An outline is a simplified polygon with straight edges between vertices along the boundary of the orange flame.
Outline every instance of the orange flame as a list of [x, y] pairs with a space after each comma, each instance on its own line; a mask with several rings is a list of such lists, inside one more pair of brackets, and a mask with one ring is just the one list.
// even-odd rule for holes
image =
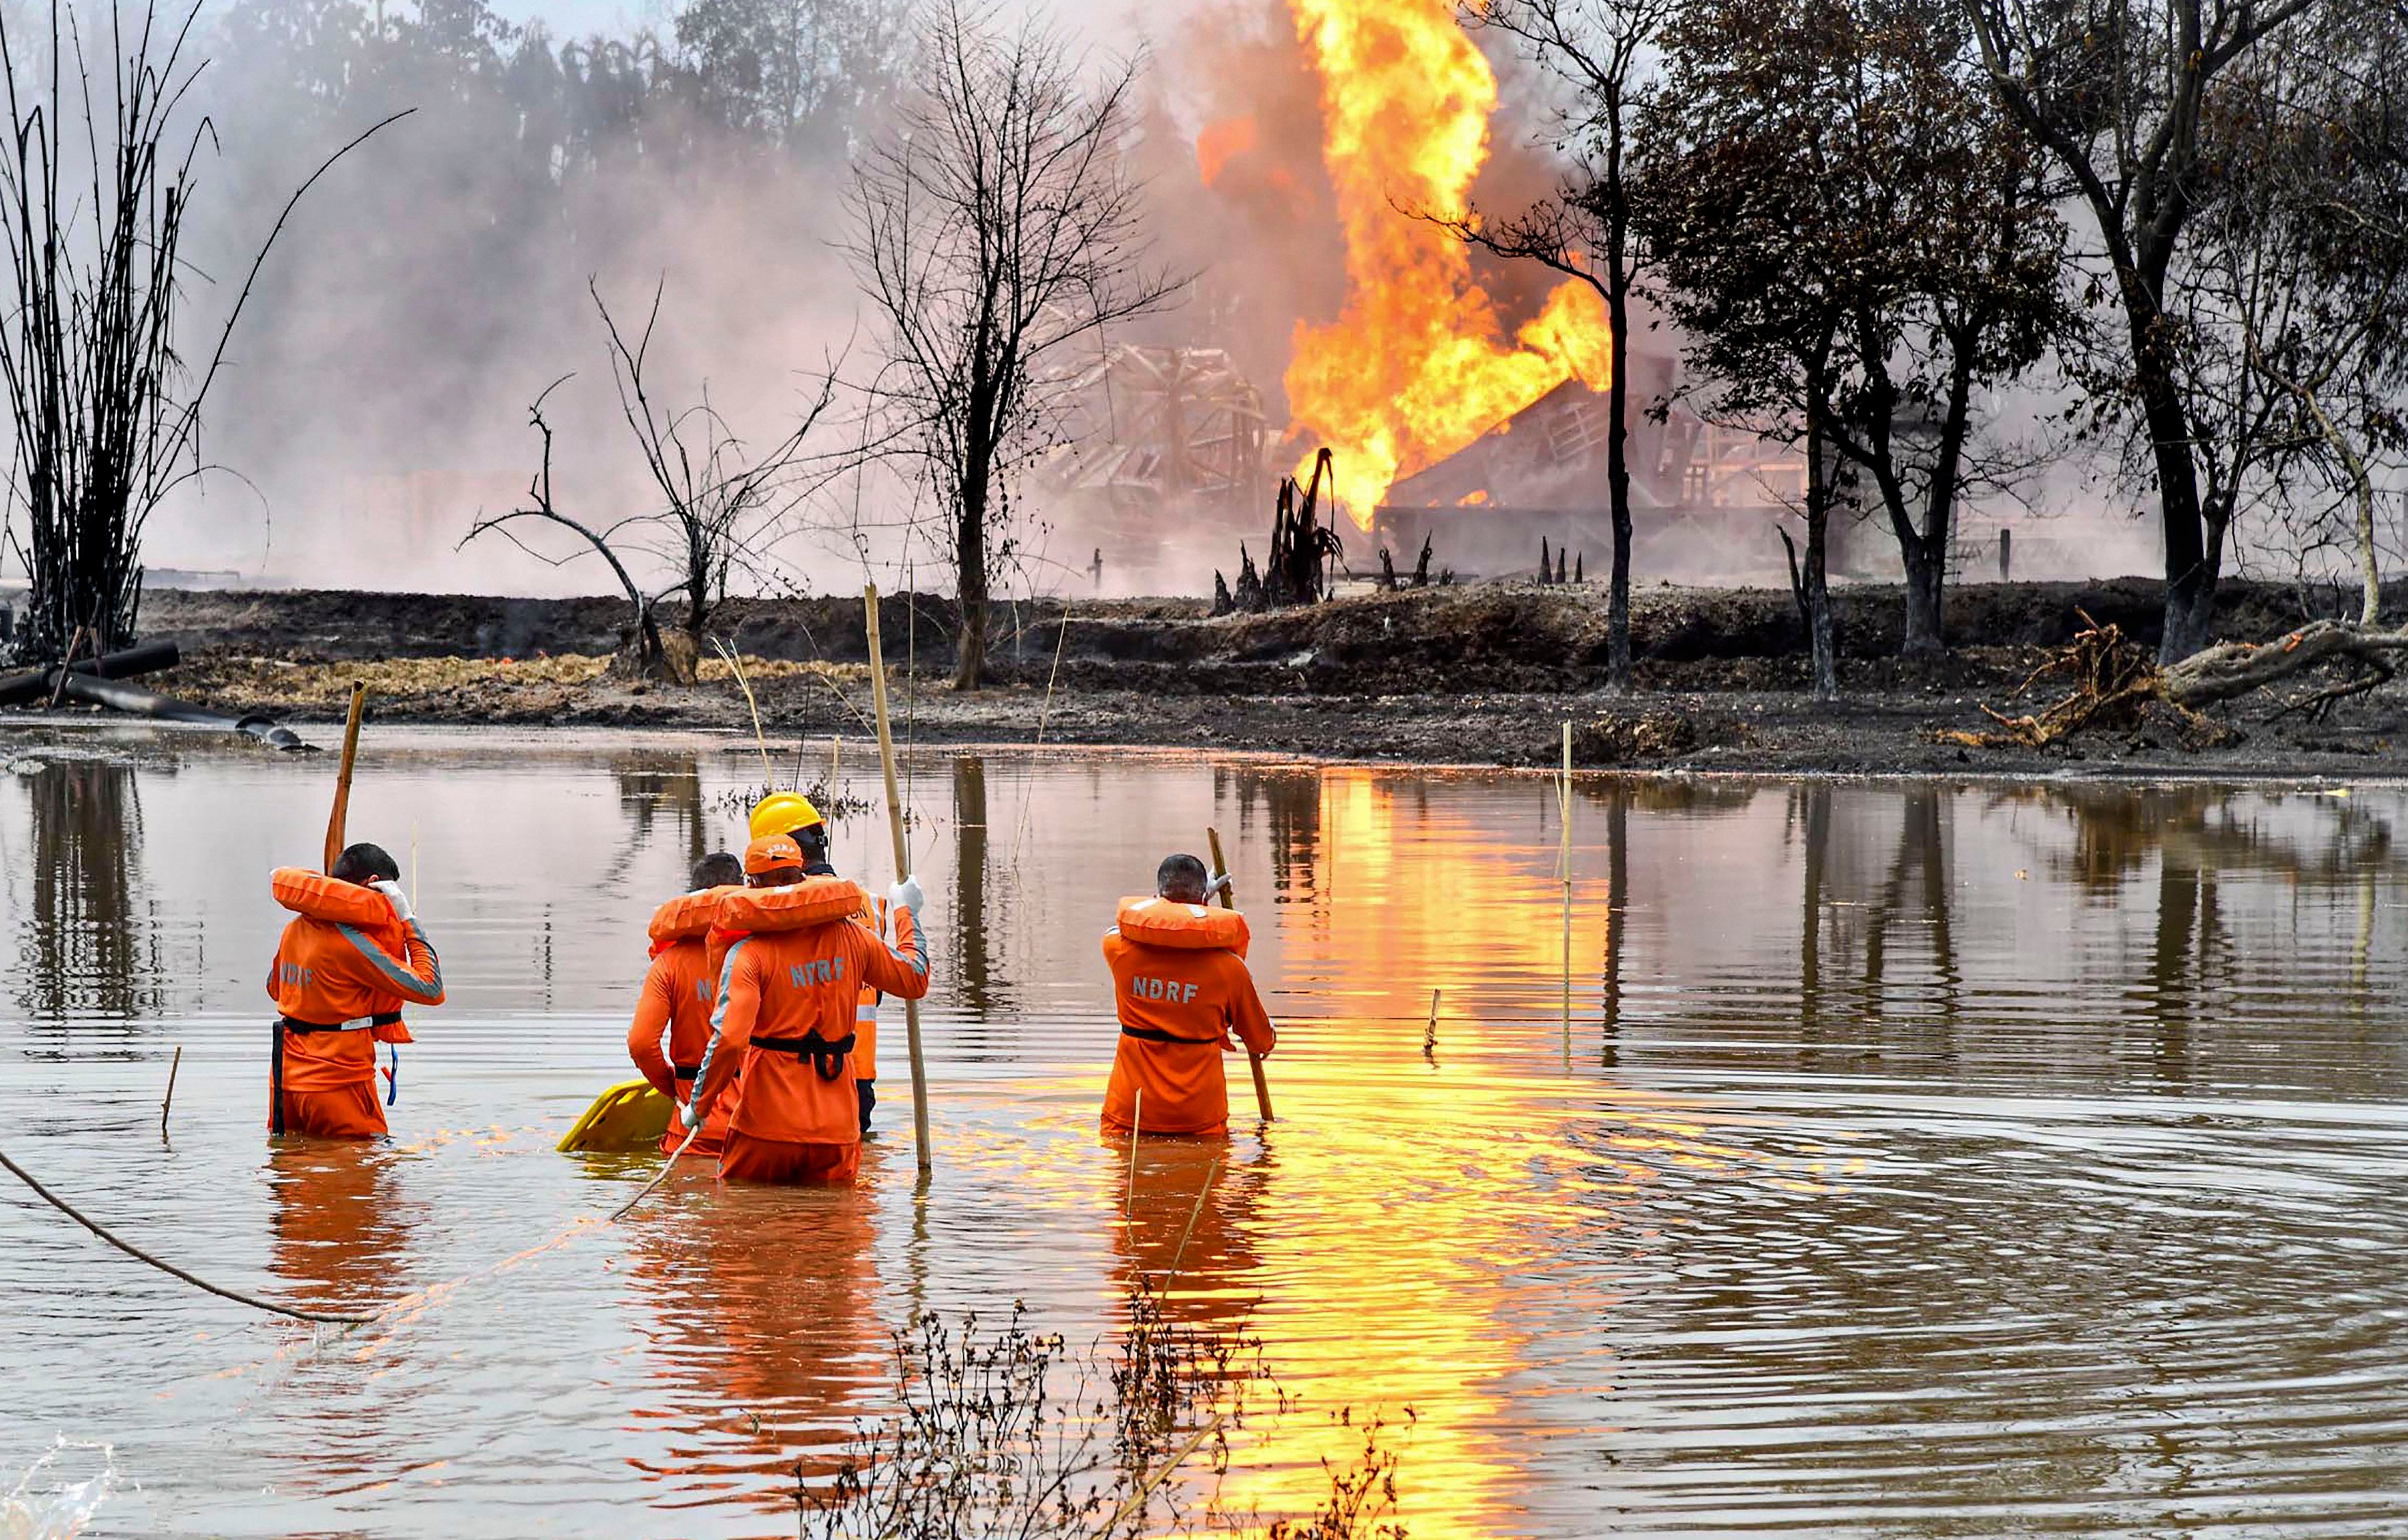
[[1326, 159], [1344, 230], [1349, 294], [1340, 319], [1326, 326], [1298, 323], [1285, 383], [1296, 422], [1335, 453], [1338, 494], [1363, 528], [1395, 480], [1453, 453], [1575, 373], [1599, 388], [1609, 381], [1608, 331], [1601, 300], [1586, 283], [1567, 279], [1509, 344], [1490, 298], [1472, 278], [1468, 250], [1449, 233], [1398, 209], [1458, 214], [1489, 151], [1487, 123], [1498, 96], [1493, 70], [1455, 21], [1454, 0], [1289, 0], [1295, 22], [1321, 79]]
[[1232, 157], [1254, 150], [1259, 135], [1254, 121], [1249, 117], [1236, 117], [1220, 120], [1206, 125], [1199, 134], [1195, 146], [1201, 182], [1209, 187], [1216, 183]]

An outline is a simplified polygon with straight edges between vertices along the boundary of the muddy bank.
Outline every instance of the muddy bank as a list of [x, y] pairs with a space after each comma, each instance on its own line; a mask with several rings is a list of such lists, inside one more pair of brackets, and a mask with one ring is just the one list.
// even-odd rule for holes
[[[2275, 714], [2269, 699], [2222, 712], [2232, 741], [2204, 749], [2149, 727], [2042, 751], [1968, 748], [1938, 735], [1991, 726], [1981, 706], [2011, 707], [2014, 689], [2089, 615], [2155, 641], [2159, 584], [2124, 579], [2090, 584], [1972, 584], [1951, 594], [1947, 656], [1900, 660], [1896, 590], [1848, 589], [1839, 615], [1843, 701], [1827, 706], [1808, 699], [1802, 630], [1784, 593], [1657, 588], [1634, 596], [1638, 694], [1608, 695], [1603, 588], [1509, 583], [1359, 596], [1278, 614], [1210, 618], [1202, 602], [1169, 598], [1003, 606], [997, 620], [994, 687], [962, 695], [943, 686], [953, 666], [953, 606], [936, 596], [891, 597], [882, 617], [891, 666], [917, 669], [896, 698], [915, 741], [1175, 744], [1416, 761], [1531, 764], [1555, 757], [1562, 720], [1574, 721], [1581, 762], [1696, 769], [2369, 775], [2393, 772], [2393, 743], [2408, 741], [2408, 687], [2395, 684], [2340, 706], [2320, 723]], [[291, 592], [253, 594], [157, 593], [145, 599], [146, 634], [178, 640], [188, 661], [154, 687], [230, 709], [276, 711], [302, 722], [336, 717], [351, 677], [367, 678], [376, 712], [387, 721], [749, 729], [742, 695], [717, 663], [691, 688], [626, 683], [603, 671], [626, 613], [621, 600]], [[864, 627], [856, 599], [735, 600], [713, 626], [747, 657], [771, 733], [782, 739], [867, 731]], [[2293, 587], [2229, 584], [2222, 634], [2266, 639], [2295, 626], [2323, 600]]]

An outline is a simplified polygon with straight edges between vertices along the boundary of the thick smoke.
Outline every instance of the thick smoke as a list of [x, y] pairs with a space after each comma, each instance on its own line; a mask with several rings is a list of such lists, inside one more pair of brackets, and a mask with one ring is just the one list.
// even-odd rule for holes
[[[475, 516], [521, 504], [540, 448], [526, 408], [550, 386], [561, 510], [601, 525], [657, 508], [618, 410], [589, 280], [630, 326], [662, 288], [652, 381], [669, 404], [710, 400], [751, 443], [788, 432], [832, 358], [856, 381], [870, 373], [877, 343], [842, 249], [852, 157], [910, 80], [910, 0], [692, 0], [648, 27], [576, 39], [506, 22], [478, 0], [212, 0], [198, 46], [209, 62], [194, 106], [210, 117], [220, 152], [204, 156], [192, 246], [194, 320], [222, 313], [285, 198], [331, 150], [389, 112], [416, 108], [334, 168], [305, 198], [263, 275], [206, 418], [205, 456], [216, 467], [153, 522], [150, 562], [298, 584], [550, 593], [608, 591], [609, 573], [588, 554], [559, 569], [492, 539], [454, 551]], [[1183, 303], [1126, 333], [1127, 340], [1222, 350], [1261, 394], [1273, 435], [1287, 426], [1283, 384], [1298, 324], [1337, 315], [1345, 283], [1337, 213], [1321, 151], [1321, 91], [1283, 0], [1185, 0], [1072, 21], [1100, 52], [1144, 52], [1146, 102], [1126, 153], [1148, 185], [1159, 255], [1196, 277]], [[1084, 592], [1089, 548], [1105, 550], [1104, 591], [1200, 591], [1268, 525], [1268, 508], [1173, 509], [1106, 519], [1025, 484], [1017, 499], [1032, 560], [1004, 588]], [[941, 554], [903, 528], [926, 504], [905, 480], [882, 474], [832, 489], [779, 548], [785, 583], [825, 593], [876, 576], [943, 586]], [[1504, 90], [1476, 202], [1516, 209], [1555, 184], [1546, 82], [1492, 45]], [[1732, 566], [1727, 550], [1667, 551], [1642, 578], [1784, 580], [1769, 529], [1760, 562]], [[1534, 314], [1554, 275], [1482, 261], [1477, 275], [1510, 326]], [[2133, 548], [2114, 565], [2148, 569], [2148, 533], [2115, 508], [2100, 517]], [[2097, 478], [2074, 476], [2042, 500], [2086, 523]], [[1633, 347], [1668, 362], [1676, 339], [1647, 324]], [[526, 538], [555, 556], [580, 551], [573, 536], [552, 529]], [[838, 449], [846, 425], [832, 420], [818, 448]], [[1869, 526], [1860, 548], [1879, 554], [1887, 535]]]
[[[589, 280], [624, 324], [639, 324], [656, 283], [663, 293], [652, 369], [665, 396], [710, 400], [752, 442], [785, 432], [831, 357], [865, 378], [876, 346], [843, 253], [850, 158], [909, 76], [908, 0], [696, 0], [656, 27], [610, 37], [558, 38], [539, 22], [517, 27], [475, 0], [366, 7], [348, 0], [238, 0], [204, 13], [200, 92], [221, 151], [204, 158], [194, 242], [196, 318], [222, 312], [283, 200], [333, 148], [390, 112], [416, 108], [334, 168], [303, 200], [252, 296], [207, 418], [208, 475], [153, 523], [152, 567], [220, 569], [296, 584], [561, 592], [607, 590], [609, 574], [588, 555], [558, 570], [492, 539], [453, 551], [473, 517], [521, 504], [539, 450], [526, 407], [552, 384], [555, 489], [562, 511], [602, 525], [654, 507], [616, 407]], [[1202, 0], [1101, 22], [1084, 39], [1101, 51], [1143, 50], [1151, 65], [1131, 166], [1149, 180], [1160, 255], [1197, 277], [1184, 303], [1129, 334], [1129, 340], [1222, 348], [1262, 394], [1274, 432], [1286, 422], [1281, 382], [1297, 322], [1334, 315], [1344, 295], [1337, 224], [1320, 152], [1319, 91], [1282, 0]], [[921, 574], [942, 563], [898, 530], [923, 501], [889, 476], [823, 499], [781, 550], [797, 584], [828, 590], [914, 552]], [[1539, 192], [1553, 174], [1528, 123], [1500, 121], [1484, 196], [1502, 206]], [[1042, 547], [1068, 559], [1018, 580], [1048, 587], [1108, 537], [1025, 494]], [[1202, 544], [1172, 572], [1110, 561], [1107, 585], [1197, 588], [1211, 582]], [[1535, 275], [1484, 273], [1509, 311], [1535, 302]], [[565, 530], [527, 535], [552, 555], [579, 549]]]
[[[556, 500], [562, 511], [600, 526], [657, 507], [619, 410], [589, 281], [624, 327], [642, 327], [656, 285], [662, 296], [648, 381], [670, 409], [709, 399], [749, 443], [776, 441], [808, 405], [811, 377], [863, 341], [841, 242], [848, 153], [900, 76], [904, 44], [896, 5], [697, 0], [669, 32], [561, 42], [538, 24], [515, 29], [472, 0], [373, 13], [341, 0], [243, 0], [208, 15], [200, 99], [224, 149], [205, 169], [194, 243], [202, 310], [222, 309], [282, 201], [332, 149], [388, 113], [415, 108], [330, 171], [301, 203], [251, 298], [208, 416], [207, 459], [222, 468], [154, 524], [153, 566], [232, 569], [302, 584], [594, 593], [612, 583], [592, 556], [557, 571], [494, 539], [453, 552], [475, 514], [521, 505], [539, 457], [528, 405], [550, 386]], [[858, 581], [850, 503], [813, 511], [815, 528], [784, 547], [799, 582], [824, 589]], [[758, 39], [808, 20], [822, 29], [781, 56]], [[527, 543], [564, 555], [579, 547], [566, 531], [529, 532]]]

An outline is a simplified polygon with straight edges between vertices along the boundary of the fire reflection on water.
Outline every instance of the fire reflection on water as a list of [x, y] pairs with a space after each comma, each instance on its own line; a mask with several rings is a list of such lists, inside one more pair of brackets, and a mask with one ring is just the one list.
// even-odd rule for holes
[[[391, 1147], [261, 1146], [260, 970], [280, 916], [227, 874], [292, 857], [299, 772], [240, 756], [45, 761], [0, 802], [0, 848], [36, 855], [3, 888], [15, 952], [0, 1111], [38, 1134], [9, 1147], [161, 1249], [314, 1306], [396, 1308], [351, 1336], [281, 1335], [87, 1251], [32, 1211], [0, 1209], [0, 1272], [45, 1408], [0, 1422], [0, 1473], [26, 1468], [61, 1431], [132, 1450], [122, 1527], [499, 1534], [543, 1527], [749, 1533], [790, 1524], [794, 1481], [824, 1482], [860, 1419], [892, 1404], [891, 1335], [919, 1308], [1000, 1319], [1017, 1300], [1081, 1353], [1120, 1330], [1136, 1289], [1166, 1289], [1170, 1320], [1253, 1340], [1294, 1409], [1236, 1429], [1223, 1504], [1268, 1515], [1310, 1509], [1374, 1416], [1390, 1423], [1408, 1524], [1430, 1535], [1864, 1526], [1869, 1504], [1925, 1530], [1975, 1502], [2010, 1528], [2143, 1534], [2183, 1526], [2212, 1470], [2154, 1455], [2212, 1423], [2230, 1489], [2278, 1490], [2302, 1533], [2403, 1474], [2382, 1440], [2298, 1445], [2303, 1399], [2323, 1426], [2389, 1426], [2408, 1417], [2396, 1374], [2401, 1265], [2398, 1008], [2408, 975], [2394, 793], [1584, 781], [1575, 799], [1574, 1041], [1561, 1041], [1554, 790], [1534, 777], [946, 753], [915, 768], [916, 849], [940, 983], [928, 1017], [939, 1130], [936, 1184], [914, 1191], [898, 1043], [861, 1187], [841, 1193], [719, 1189], [703, 1170], [678, 1175], [621, 1227], [600, 1220], [653, 1165], [555, 1157], [550, 1133], [613, 1078], [650, 904], [681, 887], [693, 853], [739, 837], [719, 800], [755, 767], [692, 745], [550, 754], [428, 741], [365, 763], [355, 827], [425, 830], [426, 914], [453, 991], [411, 1051]], [[1228, 842], [1282, 1046], [1269, 1064], [1281, 1121], [1220, 1142], [1142, 1140], [1129, 1203], [1125, 1145], [1100, 1137], [1095, 1113], [1115, 1035], [1095, 942], [1113, 903], [1211, 823]], [[882, 884], [882, 830], [864, 818], [837, 826], [838, 864]], [[186, 1045], [173, 1143], [156, 1140], [156, 1068]], [[131, 1302], [95, 1337], [96, 1285]]]

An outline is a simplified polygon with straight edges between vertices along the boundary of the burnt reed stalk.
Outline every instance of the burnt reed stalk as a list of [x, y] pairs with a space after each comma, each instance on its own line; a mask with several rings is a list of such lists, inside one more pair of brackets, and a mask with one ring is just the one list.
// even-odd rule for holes
[[0, 149], [0, 223], [8, 288], [0, 320], [0, 382], [12, 429], [7, 540], [32, 577], [25, 623], [17, 632], [20, 655], [36, 661], [61, 657], [79, 636], [102, 652], [134, 640], [140, 603], [142, 531], [150, 514], [185, 478], [199, 474], [200, 410], [265, 261], [295, 204], [320, 175], [394, 118], [379, 122], [334, 152], [294, 194], [259, 248], [199, 369], [189, 369], [175, 342], [181, 303], [179, 255], [196, 155], [215, 136], [206, 118], [184, 126], [183, 104], [203, 65], [187, 57], [199, 6], [165, 19], [154, 3], [111, 8], [107, 15], [108, 68], [94, 86], [93, 55], [72, 11], [51, 0], [47, 24], [0, 29], [0, 79], [5, 80], [8, 135]]
[[[180, 63], [193, 21], [189, 15], [154, 60], [155, 10], [111, 21], [113, 101], [95, 101], [88, 76], [68, 66], [80, 49], [73, 19], [52, 5], [46, 59], [22, 59], [1, 39], [12, 130], [0, 165], [14, 314], [0, 327], [0, 373], [16, 431], [17, 492], [26, 512], [21, 554], [33, 578], [21, 648], [31, 656], [60, 656], [80, 630], [102, 651], [132, 640], [139, 613], [141, 524], [175, 474], [175, 452], [190, 436], [175, 402], [177, 266], [197, 129], [178, 154], [167, 143], [170, 118], [194, 73]], [[70, 169], [76, 133], [64, 131], [71, 106], [80, 109], [89, 181]], [[23, 91], [35, 71], [48, 76], [46, 90]], [[82, 81], [79, 104], [67, 96], [68, 79]], [[126, 19], [138, 28], [128, 47]]]

